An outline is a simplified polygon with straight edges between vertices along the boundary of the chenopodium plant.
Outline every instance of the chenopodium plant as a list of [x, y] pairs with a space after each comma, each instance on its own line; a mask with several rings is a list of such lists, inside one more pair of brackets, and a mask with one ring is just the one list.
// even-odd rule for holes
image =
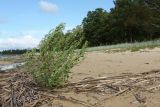
[[77, 34], [82, 34], [81, 31], [82, 30], [74, 30], [67, 35], [64, 34], [63, 31], [65, 27], [64, 24], [61, 24], [55, 28], [55, 30], [50, 31], [39, 44], [40, 53], [36, 54], [33, 50], [30, 54], [29, 52], [30, 59], [28, 62], [28, 70], [33, 76], [37, 83], [38, 83], [43, 86], [49, 87], [53, 87], [63, 85], [67, 80], [68, 79], [71, 68], [81, 59], [83, 58], [84, 53], [86, 45], [86, 41], [84, 44], [81, 49], [77, 49], [77, 48], [84, 40], [83, 36]]

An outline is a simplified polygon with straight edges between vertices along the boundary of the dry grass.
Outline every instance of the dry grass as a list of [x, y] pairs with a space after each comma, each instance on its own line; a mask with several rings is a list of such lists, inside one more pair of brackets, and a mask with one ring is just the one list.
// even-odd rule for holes
[[137, 51], [141, 49], [149, 48], [160, 47], [160, 39], [156, 40], [143, 42], [128, 43], [124, 43], [115, 45], [102, 46], [87, 48], [87, 50], [88, 52], [93, 51], [104, 51], [108, 50], [109, 52], [112, 51], [119, 51], [117, 52], [121, 51], [125, 51], [129, 50], [133, 51]]

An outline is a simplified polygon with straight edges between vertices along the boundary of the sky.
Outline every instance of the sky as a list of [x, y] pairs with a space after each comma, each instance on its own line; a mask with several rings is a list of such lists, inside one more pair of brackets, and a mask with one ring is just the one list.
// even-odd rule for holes
[[84, 17], [86, 17], [88, 11], [91, 11], [96, 9], [97, 8], [102, 8], [108, 11], [110, 10], [110, 8], [114, 7], [113, 0], [0, 0], [0, 50], [13, 49], [18, 49], [31, 48], [36, 47], [44, 36], [46, 34], [52, 29], [56, 27], [58, 24], [63, 23], [61, 22], [66, 23], [66, 31], [75, 27], [76, 26], [81, 24]]

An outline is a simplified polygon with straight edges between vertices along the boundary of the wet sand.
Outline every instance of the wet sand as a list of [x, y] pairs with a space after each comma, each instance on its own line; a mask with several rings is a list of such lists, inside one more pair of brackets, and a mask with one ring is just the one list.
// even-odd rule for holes
[[0, 61], [0, 65], [12, 64], [14, 62], [8, 61]]

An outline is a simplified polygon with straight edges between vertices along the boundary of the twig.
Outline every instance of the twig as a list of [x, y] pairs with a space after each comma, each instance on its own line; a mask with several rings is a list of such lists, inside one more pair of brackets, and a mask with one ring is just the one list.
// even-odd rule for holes
[[11, 83], [10, 87], [11, 85], [11, 107], [18, 107], [16, 105], [16, 101], [15, 97], [13, 84]]
[[141, 104], [147, 102], [145, 101], [146, 99], [141, 97], [139, 94], [134, 94], [136, 93], [132, 92], [133, 95], [137, 101]]
[[128, 89], [125, 89], [115, 94], [114, 96], [118, 96], [124, 93], [129, 90], [130, 90], [130, 88], [126, 88]]
[[63, 100], [68, 101], [79, 104], [83, 105], [87, 107], [93, 107], [93, 105], [90, 105], [83, 101], [78, 100], [72, 97], [66, 98], [68, 97], [57, 95], [59, 96], [55, 96], [48, 94], [50, 95], [46, 94], [42, 94], [45, 96], [49, 98], [49, 97], [55, 99]]
[[146, 91], [150, 91], [157, 88], [160, 88], [160, 85], [156, 86], [146, 89], [148, 90]]
[[48, 98], [44, 98], [34, 101], [33, 104], [29, 107], [35, 107], [39, 102], [43, 102], [45, 100], [50, 99], [50, 97], [46, 97]]

